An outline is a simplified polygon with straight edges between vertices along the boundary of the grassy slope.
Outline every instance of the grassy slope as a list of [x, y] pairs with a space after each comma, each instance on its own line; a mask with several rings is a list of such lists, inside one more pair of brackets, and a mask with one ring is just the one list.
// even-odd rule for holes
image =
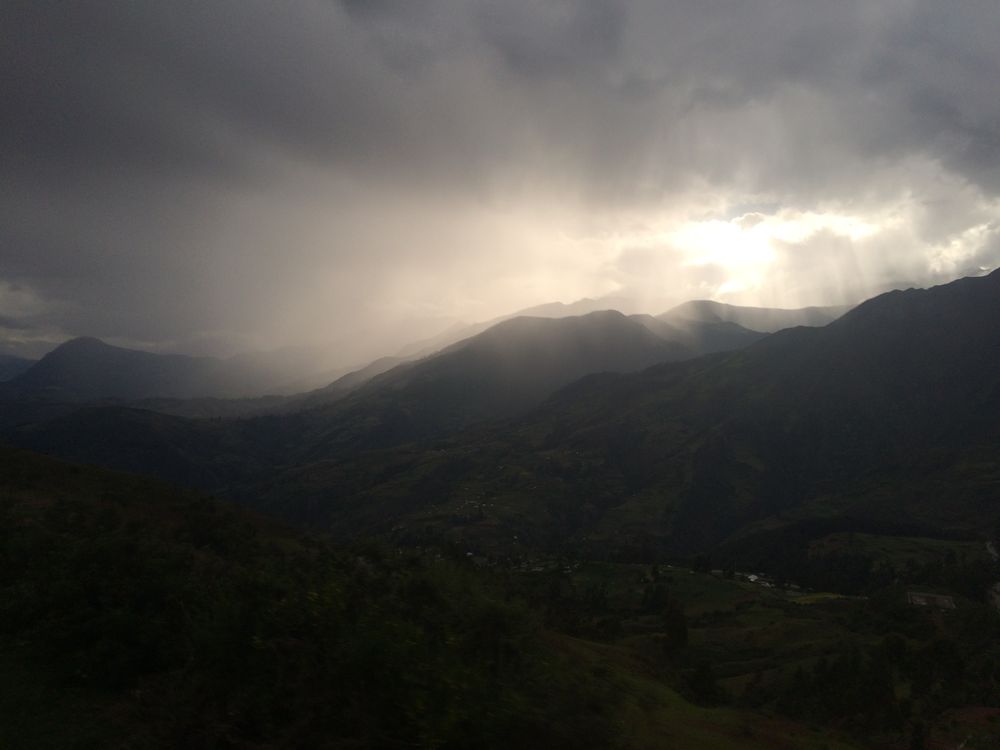
[[818, 736], [795, 724], [729, 708], [698, 707], [683, 699], [668, 678], [628, 645], [600, 643], [541, 625], [542, 611], [523, 602], [504, 576], [457, 562], [367, 549], [339, 550], [213, 500], [135, 477], [67, 464], [22, 451], [0, 448], [0, 602], [0, 745], [22, 748], [293, 747], [508, 747], [613, 747], [662, 748], [821, 747]]
[[[737, 746], [754, 746], [754, 738], [766, 747], [837, 746], [833, 726], [865, 747], [907, 747], [915, 720], [929, 729], [930, 747], [993, 747], [1000, 738], [1000, 674], [996, 638], [1000, 633], [1000, 621], [984, 602], [955, 595], [958, 610], [945, 615], [905, 605], [906, 583], [891, 584], [864, 597], [785, 590], [678, 567], [604, 563], [570, 564], [537, 558], [525, 564], [523, 576], [559, 608], [584, 616], [616, 619], [621, 630], [602, 648], [610, 663], [631, 664], [627, 675], [650, 690], [691, 690], [685, 682], [699, 663], [709, 664], [730, 709], [711, 708], [718, 743], [727, 737]], [[666, 659], [660, 652], [659, 615], [644, 606], [644, 590], [662, 585], [672, 599], [682, 603], [688, 624], [688, 646]], [[904, 548], [930, 565], [957, 551], [939, 540], [911, 540], [890, 551], [895, 556]], [[674, 729], [676, 736], [695, 737], [700, 713], [688, 705], [683, 711], [692, 721]], [[657, 707], [656, 714], [671, 717], [673, 702], [665, 697]], [[896, 540], [865, 539], [866, 543], [880, 549]], [[588, 608], [596, 595], [603, 603], [599, 609]], [[804, 729], [801, 719], [813, 722]]]

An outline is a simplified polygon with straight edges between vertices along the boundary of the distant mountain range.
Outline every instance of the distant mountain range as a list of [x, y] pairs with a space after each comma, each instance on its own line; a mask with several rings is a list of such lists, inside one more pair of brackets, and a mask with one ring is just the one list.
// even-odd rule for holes
[[[53, 407], [51, 398], [37, 405], [15, 397], [20, 394], [71, 394], [78, 401], [87, 393], [93, 402], [108, 394], [122, 394], [121, 399], [153, 390], [149, 384], [178, 383], [178, 374], [203, 373], [203, 362], [130, 352], [89, 340], [65, 344], [9, 386], [15, 398], [9, 399], [0, 423], [19, 428], [18, 439], [37, 448], [135, 471], [148, 471], [212, 487], [241, 475], [241, 451], [256, 457], [245, 469], [352, 455], [361, 450], [390, 447], [415, 440], [448, 435], [479, 422], [516, 416], [535, 406], [559, 388], [589, 373], [634, 371], [661, 362], [692, 358], [708, 351], [743, 346], [764, 336], [731, 323], [685, 321], [679, 326], [647, 316], [627, 317], [613, 310], [566, 318], [513, 318], [431, 356], [402, 364], [388, 357], [319, 390], [291, 398], [263, 398], [229, 401], [216, 399], [138, 398], [131, 405], [181, 416], [226, 418], [270, 415], [233, 424], [210, 425], [165, 419], [128, 409], [79, 411], [73, 406]], [[235, 453], [222, 471], [206, 471], [200, 462], [217, 450]], [[115, 418], [124, 421], [120, 428], [113, 427]]]
[[740, 351], [654, 367], [637, 374], [591, 375], [562, 390], [523, 419], [429, 444], [324, 461], [316, 454], [242, 495], [291, 518], [352, 533], [375, 531], [461, 537], [465, 544], [494, 550], [511, 538], [551, 548], [565, 544], [633, 558], [653, 553], [691, 553], [714, 549], [762, 564], [784, 555], [801, 554], [810, 536], [834, 529], [886, 530], [890, 533], [977, 534], [1000, 523], [1000, 271], [930, 289], [888, 293], [869, 301], [827, 327], [784, 330]]
[[[754, 331], [768, 333], [788, 327], [825, 325], [846, 312], [851, 307], [815, 307], [792, 309], [742, 307], [710, 301], [691, 301], [675, 307], [656, 317], [670, 322], [695, 321], [706, 323], [730, 322]], [[429, 355], [460, 341], [482, 332], [501, 322], [517, 317], [559, 318], [584, 315], [595, 312], [614, 310], [630, 316], [648, 318], [654, 316], [639, 312], [640, 306], [634, 299], [616, 297], [602, 297], [596, 299], [584, 298], [571, 303], [554, 302], [538, 305], [487, 321], [468, 325], [458, 324], [433, 337], [414, 342], [398, 352], [397, 356], [406, 359]]]
[[[0, 400], [88, 403], [113, 400], [186, 416], [241, 416], [317, 406], [339, 399], [386, 371], [459, 344], [516, 317], [557, 319], [576, 316], [609, 301], [584, 299], [572, 304], [553, 303], [524, 310], [525, 315], [510, 316], [486, 323], [452, 329], [433, 340], [419, 341], [398, 356], [380, 358], [362, 368], [339, 375], [324, 387], [287, 400], [258, 397], [289, 394], [309, 388], [310, 378], [302, 374], [315, 368], [316, 352], [295, 350], [241, 355], [227, 359], [156, 354], [113, 346], [94, 338], [80, 338], [64, 343], [37, 362], [9, 357], [0, 359]], [[777, 327], [825, 324], [844, 311], [838, 308], [807, 308], [803, 310], [744, 308], [703, 301], [687, 303], [659, 316], [633, 315], [629, 317], [658, 338], [686, 348], [665, 354], [656, 351], [657, 341], [648, 340], [650, 354], [637, 358], [608, 342], [607, 357], [594, 356], [592, 365], [580, 359], [564, 364], [565, 377], [542, 377], [536, 390], [543, 394], [577, 376], [602, 370], [628, 370], [656, 362], [739, 348]], [[498, 336], [513, 334], [513, 329], [504, 329]], [[635, 329], [621, 335], [636, 337]], [[227, 403], [218, 399], [241, 399]], [[518, 342], [508, 344], [516, 350]]]
[[707, 300], [688, 301], [656, 317], [658, 319], [678, 325], [683, 321], [696, 321], [702, 323], [732, 323], [747, 329], [767, 333], [772, 333], [782, 329], [800, 326], [817, 327], [829, 324], [849, 311], [854, 306], [810, 307], [794, 309], [764, 308], [731, 305]]
[[302, 374], [314, 360], [311, 352], [287, 350], [270, 353], [239, 355], [228, 359], [152, 353], [113, 346], [95, 338], [81, 337], [61, 344], [38, 361], [16, 363], [19, 372], [0, 388], [0, 397], [83, 403], [109, 399], [132, 400], [151, 398], [194, 398], [217, 397], [240, 398], [287, 391], [288, 383]]

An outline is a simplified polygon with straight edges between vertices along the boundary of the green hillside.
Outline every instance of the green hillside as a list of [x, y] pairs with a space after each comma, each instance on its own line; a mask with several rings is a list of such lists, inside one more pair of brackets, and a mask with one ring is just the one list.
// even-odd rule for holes
[[[997, 618], [984, 603], [958, 595], [959, 610], [945, 618], [906, 606], [901, 579], [860, 597], [767, 588], [736, 573], [529, 555], [485, 556], [447, 545], [406, 551], [370, 542], [340, 548], [316, 536], [305, 536], [216, 500], [139, 478], [59, 462], [5, 447], [0, 450], [0, 581], [3, 605], [0, 639], [0, 745], [22, 748], [222, 748], [371, 747], [706, 748], [792, 748], [905, 747], [915, 734], [984, 748], [997, 739], [995, 698], [1000, 681]], [[931, 586], [983, 564], [969, 549], [915, 540], [900, 553], [920, 558], [904, 575]]]

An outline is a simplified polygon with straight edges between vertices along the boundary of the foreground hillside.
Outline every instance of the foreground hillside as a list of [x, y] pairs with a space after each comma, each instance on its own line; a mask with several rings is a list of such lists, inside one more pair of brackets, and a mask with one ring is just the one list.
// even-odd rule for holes
[[[342, 549], [292, 532], [203, 496], [181, 493], [145, 480], [62, 463], [20, 451], [0, 447], [0, 589], [3, 595], [0, 628], [0, 745], [21, 748], [203, 748], [396, 747], [679, 748], [847, 748], [830, 733], [737, 707], [721, 707], [724, 693], [688, 653], [685, 614], [664, 598], [666, 577], [655, 586], [641, 583], [642, 571], [586, 569], [541, 577], [519, 573], [516, 565], [476, 567], [462, 555], [402, 553], [372, 545]], [[592, 595], [594, 573], [613, 581], [615, 603]], [[750, 591], [734, 584], [723, 592], [735, 603]]]
[[0, 745], [15, 747], [383, 747], [414, 743], [442, 747], [500, 746], [503, 737], [531, 747], [610, 747], [618, 698], [584, 669], [550, 649], [531, 612], [455, 565], [416, 557], [388, 558], [377, 551], [340, 551], [322, 542], [299, 537], [203, 497], [180, 494], [148, 482], [62, 464], [2, 448], [2, 615], [0, 661], [5, 686], [0, 704]]
[[[844, 750], [848, 748], [993, 747], [1000, 735], [1000, 619], [982, 599], [982, 584], [996, 574], [980, 545], [919, 539], [831, 538], [822, 553], [826, 569], [848, 576], [863, 549], [878, 557], [884, 573], [858, 596], [783, 588], [732, 570], [711, 572], [697, 560], [692, 569], [523, 554], [471, 557], [458, 546], [406, 551], [359, 540], [348, 549], [296, 533], [215, 500], [133, 477], [68, 464], [0, 447], [0, 685], [0, 745], [21, 748], [283, 748], [492, 747], [567, 748]], [[958, 609], [946, 615], [906, 604], [906, 586], [951, 592]]]

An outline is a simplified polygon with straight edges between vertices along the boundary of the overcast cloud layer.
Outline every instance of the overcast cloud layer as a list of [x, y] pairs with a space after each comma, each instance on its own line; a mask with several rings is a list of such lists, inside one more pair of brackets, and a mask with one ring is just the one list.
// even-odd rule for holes
[[1000, 261], [1000, 16], [995, 0], [673, 0], [207, 0], [60, 2], [7, 0], [0, 9], [0, 350], [38, 353], [66, 336], [88, 334], [155, 349], [221, 353], [287, 344], [334, 343], [346, 361], [378, 353], [459, 319], [480, 320], [542, 302], [608, 294], [636, 297], [654, 313], [669, 302], [704, 296], [739, 303], [792, 306], [849, 302], [898, 283], [933, 283], [996, 267]]

